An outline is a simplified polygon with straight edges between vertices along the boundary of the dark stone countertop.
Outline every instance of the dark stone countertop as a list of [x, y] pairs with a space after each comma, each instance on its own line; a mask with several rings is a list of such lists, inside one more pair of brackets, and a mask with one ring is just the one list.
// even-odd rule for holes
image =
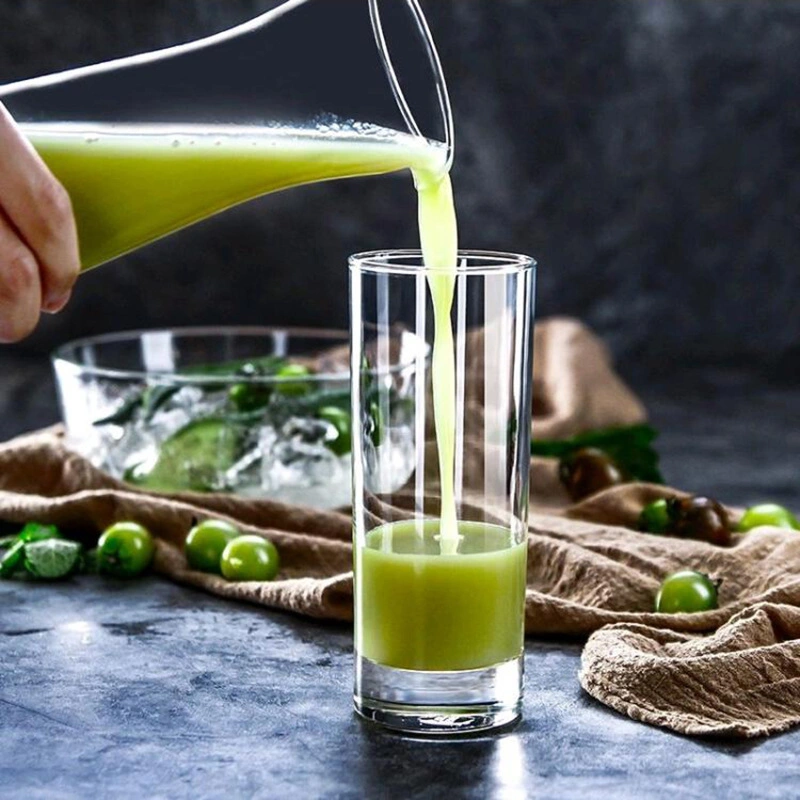
[[[526, 690], [523, 722], [511, 732], [457, 742], [403, 739], [360, 722], [351, 711], [351, 635], [349, 629], [225, 601], [154, 578], [125, 584], [87, 576], [57, 585], [0, 583], [0, 771], [4, 799], [241, 797], [360, 798], [384, 797], [549, 798], [782, 798], [796, 794], [800, 772], [800, 730], [764, 740], [732, 742], [685, 738], [630, 721], [584, 696], [577, 682], [581, 642], [531, 639], [526, 646]], [[666, 475], [678, 485], [717, 494], [726, 501], [744, 503], [768, 497], [798, 506], [797, 475], [800, 435], [793, 423], [800, 389], [765, 387], [738, 373], [717, 373], [714, 378], [690, 379], [679, 387], [648, 381], [638, 386], [663, 432], [661, 447]], [[1, 362], [0, 417], [4, 437], [55, 418], [44, 365]]]

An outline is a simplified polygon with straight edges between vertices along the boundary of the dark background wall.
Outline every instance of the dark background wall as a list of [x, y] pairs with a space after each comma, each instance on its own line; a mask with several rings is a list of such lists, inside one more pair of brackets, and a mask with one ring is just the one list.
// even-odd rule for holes
[[[683, 364], [736, 363], [794, 378], [800, 353], [800, 0], [429, 0], [424, 4], [448, 75], [456, 116], [458, 147], [454, 177], [464, 245], [530, 252], [540, 260], [539, 314], [574, 313], [606, 337], [625, 369], [671, 370]], [[416, 245], [413, 189], [408, 179], [386, 178], [309, 187], [265, 198], [184, 232], [82, 278], [70, 307], [15, 350], [40, 353], [75, 335], [131, 327], [217, 323], [347, 325], [345, 256], [360, 249]], [[184, 40], [237, 23], [275, 4], [250, 0], [4, 0], [0, 5], [0, 83]]]

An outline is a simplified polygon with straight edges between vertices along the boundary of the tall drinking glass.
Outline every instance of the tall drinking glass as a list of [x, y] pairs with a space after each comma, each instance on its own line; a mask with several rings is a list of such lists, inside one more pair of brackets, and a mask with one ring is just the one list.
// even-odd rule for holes
[[[526, 256], [476, 251], [459, 252], [450, 318], [434, 312], [430, 278], [419, 251], [387, 251], [354, 255], [350, 260], [352, 361], [355, 614], [355, 707], [362, 716], [392, 728], [419, 733], [460, 733], [494, 728], [514, 722], [521, 715], [531, 406], [534, 262]], [[401, 486], [395, 477], [402, 469], [408, 477]]]

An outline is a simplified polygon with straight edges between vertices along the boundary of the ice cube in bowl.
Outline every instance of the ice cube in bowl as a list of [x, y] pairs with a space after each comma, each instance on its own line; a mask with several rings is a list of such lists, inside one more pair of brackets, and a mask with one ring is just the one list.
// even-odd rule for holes
[[[350, 421], [349, 341], [346, 333], [327, 330], [248, 327], [219, 327], [125, 332], [86, 338], [62, 346], [52, 356], [68, 446], [108, 473], [142, 489], [164, 492], [225, 492], [264, 497], [323, 508], [345, 506], [350, 500], [351, 466], [346, 436], [363, 435]], [[398, 365], [387, 375], [375, 375], [364, 365], [366, 380], [388, 382], [399, 403], [414, 403], [414, 357], [407, 344], [398, 349]], [[403, 441], [413, 451], [413, 431], [384, 437], [388, 447]], [[397, 487], [402, 486], [411, 475], [408, 468], [397, 471]], [[341, 408], [343, 423], [337, 427], [329, 408]], [[394, 453], [398, 463], [407, 465], [410, 459]], [[398, 417], [389, 424], [411, 425]]]

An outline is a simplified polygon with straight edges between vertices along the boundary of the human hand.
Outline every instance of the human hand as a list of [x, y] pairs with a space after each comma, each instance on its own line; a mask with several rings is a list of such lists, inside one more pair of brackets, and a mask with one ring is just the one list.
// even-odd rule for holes
[[23, 338], [33, 331], [38, 321], [40, 312], [57, 313], [67, 304], [80, 268], [77, 234], [69, 196], [18, 128], [4, 106], [0, 102], [0, 342], [13, 342]]

